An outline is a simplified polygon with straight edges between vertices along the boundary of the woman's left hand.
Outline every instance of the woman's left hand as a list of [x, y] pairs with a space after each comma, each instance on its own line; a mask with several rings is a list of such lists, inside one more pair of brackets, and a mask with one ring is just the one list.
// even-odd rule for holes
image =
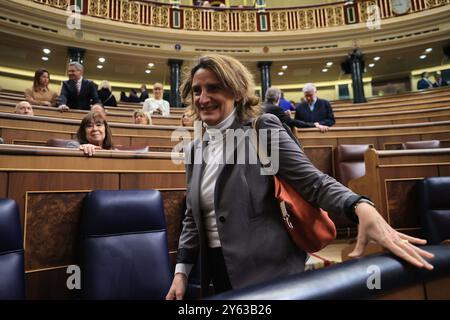
[[422, 245], [426, 244], [426, 240], [412, 237], [394, 230], [383, 218], [374, 207], [366, 203], [359, 203], [356, 209], [356, 213], [359, 219], [358, 233], [357, 242], [354, 250], [349, 255], [349, 257], [358, 257], [362, 255], [366, 246], [370, 241], [374, 241], [404, 260], [417, 267], [432, 270], [434, 267], [423, 258], [431, 259], [435, 256], [433, 254], [421, 249], [414, 245]]

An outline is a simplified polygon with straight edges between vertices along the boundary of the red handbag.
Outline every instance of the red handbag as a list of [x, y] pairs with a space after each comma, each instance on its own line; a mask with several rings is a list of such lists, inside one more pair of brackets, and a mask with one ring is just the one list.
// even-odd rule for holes
[[275, 192], [275, 196], [279, 204], [284, 223], [292, 239], [296, 245], [305, 251], [311, 253], [319, 251], [330, 243], [336, 236], [336, 229], [334, 223], [329, 217], [327, 212], [320, 208], [314, 207], [299, 194], [285, 181], [278, 176], [274, 176]]
[[[275, 174], [274, 178], [275, 192], [275, 197], [279, 204], [281, 214], [287, 230], [291, 238], [296, 245], [303, 250], [310, 253], [316, 252], [322, 249], [330, 243], [336, 236], [336, 228], [333, 222], [329, 217], [327, 212], [320, 208], [313, 206], [307, 201], [291, 186], [279, 176]], [[252, 141], [261, 162], [260, 152], [253, 140]], [[256, 123], [257, 119], [253, 124], [257, 137]], [[286, 129], [291, 138], [297, 139], [290, 134], [290, 129]], [[300, 148], [299, 142], [295, 141]]]

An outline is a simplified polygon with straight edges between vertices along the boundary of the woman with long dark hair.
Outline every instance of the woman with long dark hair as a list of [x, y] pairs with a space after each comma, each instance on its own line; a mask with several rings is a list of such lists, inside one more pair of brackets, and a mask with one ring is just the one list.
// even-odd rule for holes
[[56, 106], [57, 102], [57, 93], [49, 89], [48, 85], [50, 81], [50, 73], [45, 69], [39, 69], [35, 72], [33, 84], [32, 88], [26, 89], [24, 94], [27, 101], [31, 104], [35, 105], [52, 106]]

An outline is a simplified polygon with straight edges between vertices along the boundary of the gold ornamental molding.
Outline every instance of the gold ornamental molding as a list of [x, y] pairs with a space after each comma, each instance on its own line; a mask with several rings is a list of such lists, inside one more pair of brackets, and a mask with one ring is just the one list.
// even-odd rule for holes
[[252, 9], [208, 8], [192, 6], [185, 6], [149, 1], [107, 0], [28, 0], [41, 4], [65, 10], [70, 6], [78, 6], [80, 12], [84, 15], [123, 22], [163, 28], [181, 29], [198, 31], [235, 32], [244, 32], [291, 31], [326, 28], [353, 24], [374, 22], [378, 19], [382, 20], [419, 12], [450, 4], [450, 0], [409, 0], [409, 4], [400, 9], [389, 0], [356, 1], [350, 4], [344, 1], [329, 4], [303, 7], [264, 9]]
[[[198, 7], [166, 4], [149, 1], [105, 0], [9, 0], [0, 2], [0, 26], [4, 32], [39, 41], [67, 46], [81, 46], [89, 50], [100, 50], [136, 56], [152, 56], [156, 58], [165, 58], [175, 56], [180, 59], [191, 59], [205, 52], [223, 53], [238, 56], [244, 61], [261, 60], [262, 56], [273, 60], [296, 60], [344, 55], [356, 45], [364, 48], [366, 53], [408, 47], [447, 39], [450, 31], [450, 0], [409, 0], [410, 6], [405, 14], [397, 14], [388, 0], [355, 1], [353, 5], [346, 5], [344, 1], [324, 5], [279, 9], [205, 9]], [[81, 29], [71, 29], [66, 26], [76, 4], [81, 23]], [[380, 22], [380, 26], [373, 22]]]

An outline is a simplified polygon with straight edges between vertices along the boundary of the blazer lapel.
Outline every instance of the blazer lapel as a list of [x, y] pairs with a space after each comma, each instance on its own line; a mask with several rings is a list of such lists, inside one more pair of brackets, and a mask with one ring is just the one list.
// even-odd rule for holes
[[[237, 157], [237, 150], [246, 150], [241, 148], [243, 147], [242, 144], [245, 143], [245, 137], [242, 139], [237, 139], [238, 143], [233, 145], [233, 152], [226, 151], [226, 145], [223, 151], [225, 155], [222, 162], [219, 166], [218, 170], [217, 175], [216, 185], [214, 193], [214, 201], [216, 205], [220, 202], [218, 198], [221, 193], [220, 191], [220, 187], [224, 180], [228, 176], [224, 174], [226, 172], [225, 168], [234, 166], [236, 163]], [[240, 129], [245, 132], [243, 127], [236, 118], [232, 125], [229, 129], [234, 130]], [[231, 136], [235, 136], [233, 132], [230, 132]], [[248, 144], [245, 148], [249, 147]], [[226, 143], [226, 137], [225, 140]], [[245, 159], [245, 154], [244, 157]]]

